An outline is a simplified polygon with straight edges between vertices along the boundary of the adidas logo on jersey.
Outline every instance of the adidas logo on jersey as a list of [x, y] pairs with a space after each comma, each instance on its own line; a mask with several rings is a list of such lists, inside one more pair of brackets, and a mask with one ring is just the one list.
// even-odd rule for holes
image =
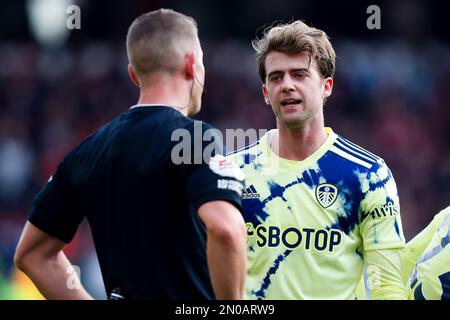
[[253, 185], [250, 185], [248, 188], [243, 191], [241, 199], [255, 199], [260, 197], [260, 194], [258, 193]]

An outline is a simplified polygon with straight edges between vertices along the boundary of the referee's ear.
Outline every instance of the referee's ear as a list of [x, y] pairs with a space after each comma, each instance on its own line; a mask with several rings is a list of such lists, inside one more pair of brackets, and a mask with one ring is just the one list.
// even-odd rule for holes
[[195, 75], [195, 57], [194, 52], [190, 52], [186, 54], [185, 63], [186, 63], [185, 66], [186, 76], [188, 80], [190, 80], [194, 79]]
[[140, 87], [140, 83], [133, 69], [133, 68], [129, 62], [128, 67], [128, 69], [129, 75], [132, 81], [136, 86]]

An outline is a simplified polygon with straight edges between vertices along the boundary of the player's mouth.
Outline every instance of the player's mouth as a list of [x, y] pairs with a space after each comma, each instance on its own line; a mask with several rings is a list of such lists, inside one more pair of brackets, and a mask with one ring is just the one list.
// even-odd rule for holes
[[302, 101], [301, 99], [295, 99], [289, 98], [291, 99], [286, 99], [281, 101], [281, 105], [284, 107], [291, 107], [299, 105], [303, 102]]

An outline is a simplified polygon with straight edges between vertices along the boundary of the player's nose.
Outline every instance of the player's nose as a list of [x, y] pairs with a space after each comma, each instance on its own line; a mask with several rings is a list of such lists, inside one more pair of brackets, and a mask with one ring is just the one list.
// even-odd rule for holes
[[285, 75], [287, 76], [283, 77], [282, 87], [282, 91], [284, 92], [288, 92], [296, 90], [295, 89], [294, 82], [290, 75]]

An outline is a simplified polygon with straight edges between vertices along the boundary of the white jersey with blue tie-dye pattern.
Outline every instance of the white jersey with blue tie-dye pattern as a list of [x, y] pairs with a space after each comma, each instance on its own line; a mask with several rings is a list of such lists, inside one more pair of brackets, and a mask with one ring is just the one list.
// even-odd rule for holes
[[294, 161], [279, 158], [270, 148], [269, 142], [275, 131], [271, 130], [256, 143], [229, 155], [244, 170], [246, 177], [246, 190], [242, 196], [248, 236], [248, 273], [246, 287], [246, 299], [355, 299], [355, 291], [362, 276], [365, 251], [403, 247], [405, 242], [402, 229], [397, 189], [390, 171], [382, 159], [335, 134], [330, 128], [326, 128], [328, 137], [322, 146], [304, 161]]
[[[436, 215], [431, 223], [419, 234], [406, 245], [403, 258], [406, 264], [414, 263], [413, 269], [410, 275], [404, 275], [409, 278], [407, 285], [409, 288], [409, 299], [422, 300], [450, 300], [450, 206]], [[410, 272], [409, 267], [405, 266], [406, 272]]]

